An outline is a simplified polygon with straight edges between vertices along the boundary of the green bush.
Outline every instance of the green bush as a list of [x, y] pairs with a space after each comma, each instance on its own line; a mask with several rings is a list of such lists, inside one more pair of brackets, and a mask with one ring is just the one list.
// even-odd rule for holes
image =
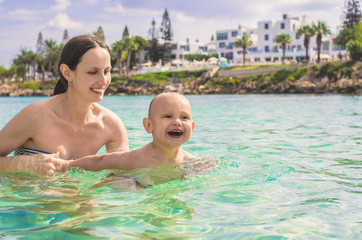
[[354, 40], [350, 40], [347, 45], [347, 50], [350, 54], [351, 59], [354, 63], [355, 62], [362, 60], [362, 42]]
[[333, 63], [327, 62], [326, 64], [322, 65], [317, 73], [316, 77], [321, 78], [327, 76], [329, 72], [331, 72], [335, 69], [335, 65]]
[[284, 69], [273, 73], [271, 73], [271, 79], [270, 83], [273, 84], [275, 84], [286, 81], [289, 76], [292, 75], [293, 71], [293, 70], [288, 69]]

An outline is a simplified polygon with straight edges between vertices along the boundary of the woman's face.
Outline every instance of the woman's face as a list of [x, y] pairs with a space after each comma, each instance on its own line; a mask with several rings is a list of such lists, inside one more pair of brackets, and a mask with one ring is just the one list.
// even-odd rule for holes
[[69, 88], [72, 88], [77, 97], [81, 97], [91, 102], [98, 102], [102, 100], [105, 91], [109, 85], [111, 81], [111, 73], [110, 75], [111, 67], [110, 56], [109, 52], [105, 49], [100, 47], [96, 47], [89, 50], [83, 55], [80, 62], [72, 73], [72, 81], [69, 86]]

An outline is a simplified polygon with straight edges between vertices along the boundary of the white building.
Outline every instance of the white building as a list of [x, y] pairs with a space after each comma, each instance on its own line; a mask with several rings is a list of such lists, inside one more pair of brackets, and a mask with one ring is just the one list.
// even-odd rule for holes
[[171, 45], [172, 50], [171, 55], [171, 60], [175, 62], [177, 61], [181, 62], [185, 61], [184, 56], [188, 54], [205, 54], [205, 55], [209, 54], [208, 44], [201, 43], [197, 40], [194, 42], [190, 42], [188, 38], [186, 41], [174, 42]]
[[[282, 57], [282, 51], [280, 44], [276, 43], [276, 36], [282, 33], [289, 34], [292, 40], [291, 44], [287, 45], [286, 52], [286, 58], [291, 60], [298, 61], [305, 58], [304, 36], [299, 36], [297, 32], [299, 28], [305, 25], [313, 25], [308, 21], [307, 16], [297, 17], [290, 17], [285, 13], [280, 20], [275, 20], [259, 21], [255, 30], [240, 26], [234, 29], [217, 30], [215, 39], [206, 44], [196, 41], [191, 43], [188, 39], [184, 42], [173, 42], [172, 47], [171, 60], [179, 63], [184, 62], [184, 55], [191, 54], [218, 54], [219, 58], [224, 57], [228, 59], [231, 64], [238, 64], [242, 62], [243, 54], [243, 49], [235, 47], [235, 41], [244, 34], [247, 34], [253, 42], [253, 45], [247, 49], [246, 57], [247, 61], [254, 62], [270, 62], [281, 61]], [[339, 53], [344, 55], [345, 51], [339, 49], [336, 43], [336, 38], [340, 29], [337, 28], [337, 32], [327, 36], [323, 36], [321, 50], [322, 57], [336, 60]], [[310, 60], [316, 59], [317, 52], [316, 37], [312, 37], [310, 41], [308, 53]]]
[[[253, 46], [247, 49], [246, 59], [250, 61], [262, 62], [269, 61], [280, 61], [282, 57], [282, 51], [280, 44], [276, 43], [276, 36], [282, 33], [290, 34], [292, 41], [292, 43], [287, 46], [286, 53], [286, 58], [288, 59], [299, 60], [305, 58], [305, 48], [303, 44], [304, 36], [299, 36], [297, 32], [299, 28], [305, 25], [311, 25], [305, 15], [301, 18], [297, 17], [290, 17], [284, 14], [282, 20], [276, 21], [275, 20], [261, 21], [257, 22], [257, 29], [248, 29], [239, 27], [237, 29], [221, 30], [216, 31], [216, 51], [220, 57], [225, 57], [232, 63], [238, 63], [242, 62], [242, 49], [234, 46], [235, 41], [243, 34], [247, 34], [253, 42]], [[324, 36], [322, 40], [322, 48], [321, 53], [335, 58], [341, 51], [336, 44], [336, 33], [328, 36]], [[311, 59], [313, 59], [317, 53], [316, 38], [312, 37], [310, 40], [310, 44], [308, 53]]]

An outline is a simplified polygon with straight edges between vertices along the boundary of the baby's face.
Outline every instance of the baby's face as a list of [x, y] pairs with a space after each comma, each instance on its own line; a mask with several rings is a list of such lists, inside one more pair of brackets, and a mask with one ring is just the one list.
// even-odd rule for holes
[[154, 142], [159, 142], [171, 147], [178, 147], [185, 143], [191, 136], [195, 124], [192, 120], [191, 112], [191, 108], [189, 103], [187, 99], [181, 95], [177, 94], [166, 93], [158, 96], [153, 104], [152, 109], [150, 115], [150, 125], [152, 130], [147, 132], [152, 132], [153, 136]]

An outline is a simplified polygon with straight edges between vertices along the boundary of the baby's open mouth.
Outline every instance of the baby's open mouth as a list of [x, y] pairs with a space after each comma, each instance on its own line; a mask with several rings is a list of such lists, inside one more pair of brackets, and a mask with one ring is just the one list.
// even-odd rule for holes
[[167, 133], [171, 136], [173, 136], [178, 137], [183, 135], [183, 132], [180, 130], [172, 130]]

